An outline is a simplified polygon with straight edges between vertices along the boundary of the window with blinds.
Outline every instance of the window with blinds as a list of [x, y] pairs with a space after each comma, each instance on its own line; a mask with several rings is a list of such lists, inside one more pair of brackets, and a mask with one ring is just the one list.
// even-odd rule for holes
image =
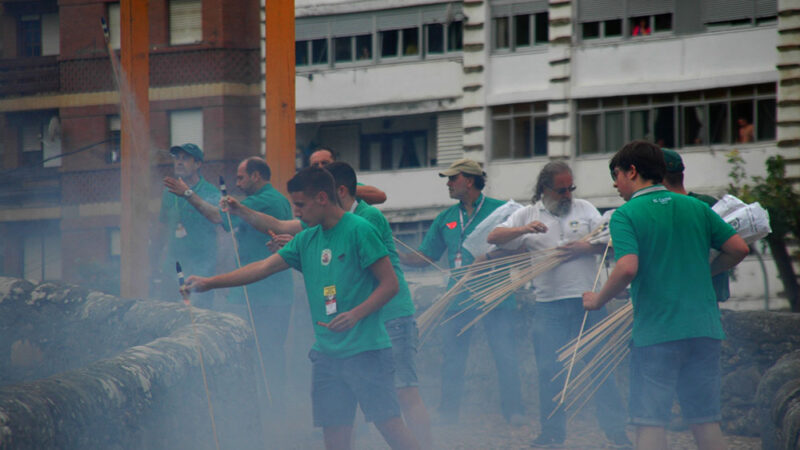
[[638, 38], [656, 33], [671, 33], [673, 29], [673, 17], [676, 8], [675, 0], [589, 0], [578, 3], [578, 20], [582, 40], [617, 38]]
[[198, 146], [205, 151], [203, 139], [203, 115], [201, 109], [171, 111], [169, 115], [170, 137], [170, 147], [177, 146], [187, 143], [192, 143]]
[[170, 44], [175, 45], [196, 43], [202, 41], [202, 4], [201, 0], [169, 0], [169, 28]]

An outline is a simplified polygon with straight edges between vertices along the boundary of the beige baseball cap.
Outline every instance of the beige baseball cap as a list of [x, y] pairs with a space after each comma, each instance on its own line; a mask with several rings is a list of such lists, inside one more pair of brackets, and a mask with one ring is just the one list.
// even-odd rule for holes
[[456, 175], [462, 173], [480, 176], [486, 176], [479, 163], [471, 159], [465, 158], [464, 159], [460, 159], [454, 162], [446, 169], [439, 172], [440, 177], [447, 177]]

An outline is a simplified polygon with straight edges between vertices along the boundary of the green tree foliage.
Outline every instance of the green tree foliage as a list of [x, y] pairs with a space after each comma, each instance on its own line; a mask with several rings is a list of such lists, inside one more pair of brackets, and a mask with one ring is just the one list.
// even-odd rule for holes
[[767, 176], [748, 176], [744, 167], [744, 160], [736, 149], [735, 150], [727, 154], [728, 162], [732, 167], [729, 173], [731, 181], [728, 192], [747, 203], [759, 202], [769, 213], [772, 232], [766, 239], [784, 287], [784, 292], [794, 312], [800, 312], [800, 287], [787, 246], [787, 236], [792, 235], [796, 241], [800, 241], [800, 196], [786, 176], [786, 161], [780, 156], [769, 157], [766, 162]]

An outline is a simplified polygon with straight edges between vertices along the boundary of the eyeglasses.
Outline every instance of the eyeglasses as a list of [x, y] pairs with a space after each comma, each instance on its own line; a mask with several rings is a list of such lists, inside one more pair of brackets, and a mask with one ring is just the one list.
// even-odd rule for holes
[[553, 190], [551, 191], [558, 193], [556, 194], [562, 195], [568, 192], [572, 192], [576, 190], [576, 186], [575, 185], [571, 185], [571, 186], [563, 188], [555, 189], [551, 187], [548, 187], [548, 189]]
[[611, 173], [611, 177], [614, 182], [616, 182], [618, 176], [623, 170], [619, 168], [615, 168]]

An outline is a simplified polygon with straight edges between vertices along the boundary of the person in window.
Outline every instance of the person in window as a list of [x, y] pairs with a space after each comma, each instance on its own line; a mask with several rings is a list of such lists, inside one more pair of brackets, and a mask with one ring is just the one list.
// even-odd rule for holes
[[737, 120], [738, 130], [737, 143], [748, 143], [754, 141], [754, 126], [747, 118], [743, 117], [739, 117]]
[[648, 18], [640, 18], [637, 24], [633, 26], [632, 32], [632, 36], [642, 36], [651, 34], [651, 29], [649, 25], [649, 22]]

